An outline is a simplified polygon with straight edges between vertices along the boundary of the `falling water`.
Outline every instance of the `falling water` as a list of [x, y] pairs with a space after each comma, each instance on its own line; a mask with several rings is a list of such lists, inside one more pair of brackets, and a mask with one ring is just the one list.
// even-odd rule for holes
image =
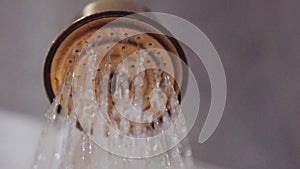
[[[123, 34], [113, 32], [103, 35], [98, 35], [90, 40], [85, 42], [80, 52], [75, 53], [75, 59], [67, 61], [65, 73], [61, 87], [53, 101], [49, 110], [46, 114], [47, 123], [43, 131], [32, 169], [67, 169], [98, 168], [102, 169], [121, 168], [188, 168], [185, 161], [191, 158], [191, 150], [186, 139], [181, 142], [180, 138], [187, 132], [185, 121], [174, 85], [174, 80], [168, 73], [163, 71], [166, 65], [161, 56], [161, 51], [156, 49], [153, 42], [144, 43], [143, 36], [139, 35], [132, 38], [136, 41], [135, 52], [128, 43], [129, 33]], [[156, 69], [148, 69], [152, 64], [149, 56], [157, 58], [158, 62]], [[103, 146], [126, 157], [117, 156], [100, 148]], [[117, 45], [113, 43], [117, 36], [123, 36], [124, 40]], [[121, 56], [121, 60], [115, 65], [115, 54], [117, 50]], [[140, 155], [145, 158], [134, 158]], [[107, 41], [104, 45], [101, 41]]]

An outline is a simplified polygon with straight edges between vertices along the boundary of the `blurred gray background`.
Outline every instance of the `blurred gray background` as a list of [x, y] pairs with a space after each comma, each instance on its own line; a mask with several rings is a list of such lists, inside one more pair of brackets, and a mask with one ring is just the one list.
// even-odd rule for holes
[[[299, 11], [300, 1], [294, 0], [253, 0], [249, 1], [235, 0], [222, 1], [218, 0], [150, 0], [139, 0], [153, 11], [173, 14], [186, 19], [200, 28], [209, 38], [217, 50], [223, 63], [228, 83], [227, 101], [223, 118], [214, 135], [205, 144], [198, 144], [197, 139], [209, 106], [209, 91], [207, 78], [202, 67], [194, 71], [204, 87], [200, 87], [202, 105], [197, 122], [190, 135], [195, 159], [224, 168], [237, 169], [293, 169], [300, 168], [300, 76], [300, 9]], [[15, 156], [7, 156], [6, 153], [27, 154], [18, 149], [23, 140], [18, 138], [31, 138], [30, 131], [41, 126], [32, 121], [43, 121], [44, 114], [49, 106], [43, 86], [42, 77], [43, 63], [47, 49], [51, 46], [51, 41], [57, 37], [82, 7], [90, 1], [78, 0], [29, 0], [25, 1], [9, 0], [0, 0], [0, 101], [1, 117], [0, 143], [1, 155], [0, 166], [9, 157], [12, 163], [20, 161]], [[34, 125], [25, 130], [17, 129], [17, 125], [23, 123], [20, 118]], [[25, 146], [35, 147], [37, 137], [32, 137], [34, 141], [25, 142]], [[202, 63], [191, 58], [192, 68]], [[6, 132], [12, 132], [20, 137], [13, 137]]]

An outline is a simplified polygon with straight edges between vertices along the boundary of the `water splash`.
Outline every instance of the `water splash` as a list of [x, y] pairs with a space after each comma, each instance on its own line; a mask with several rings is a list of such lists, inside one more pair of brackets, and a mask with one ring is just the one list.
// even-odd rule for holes
[[[187, 140], [179, 144], [181, 136], [185, 134], [187, 129], [173, 81], [169, 74], [163, 71], [164, 63], [161, 57], [157, 59], [159, 63], [156, 70], [148, 70], [146, 65], [151, 63], [150, 57], [154, 53], [161, 55], [154, 49], [154, 43], [150, 42], [145, 45], [142, 35], [134, 37], [136, 44], [134, 53], [128, 41], [128, 33], [120, 35], [113, 32], [107, 35], [97, 36], [95, 41], [86, 41], [80, 55], [76, 56], [74, 60], [68, 61], [66, 70], [60, 90], [46, 115], [47, 123], [43, 131], [33, 166], [34, 169], [53, 169], [64, 168], [68, 169], [97, 168], [122, 168], [134, 168], [140, 165], [146, 169], [155, 167], [160, 168], [186, 168], [184, 160], [192, 155]], [[119, 157], [102, 150], [99, 146], [99, 138], [102, 145], [106, 145], [109, 150], [123, 154], [127, 157]], [[121, 44], [113, 46], [113, 42], [118, 35], [126, 38]], [[115, 51], [120, 51], [121, 59], [115, 66]], [[99, 46], [101, 40], [107, 41], [106, 45]], [[133, 155], [144, 157], [140, 159], [132, 158]], [[131, 53], [131, 60], [129, 54], [129, 49]], [[105, 50], [105, 54], [100, 52]], [[159, 154], [160, 156], [152, 157]]]

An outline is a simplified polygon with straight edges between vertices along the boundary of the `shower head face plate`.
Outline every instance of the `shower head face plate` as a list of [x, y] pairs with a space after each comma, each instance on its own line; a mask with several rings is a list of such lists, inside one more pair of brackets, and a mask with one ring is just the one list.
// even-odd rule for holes
[[[53, 43], [46, 57], [44, 69], [44, 83], [48, 97], [51, 101], [57, 95], [63, 81], [64, 74], [69, 63], [86, 64], [87, 57], [84, 47], [87, 42], [91, 43], [97, 54], [102, 54], [101, 59], [97, 64], [99, 72], [103, 70], [107, 56], [110, 55], [111, 65], [111, 74], [115, 72], [123, 59], [127, 58], [131, 77], [134, 77], [134, 63], [136, 60], [136, 52], [140, 50], [147, 50], [145, 57], [146, 68], [144, 79], [146, 82], [143, 87], [144, 93], [148, 93], [154, 84], [153, 73], [156, 69], [162, 69], [170, 75], [172, 83], [179, 98], [185, 89], [185, 85], [188, 76], [186, 72], [185, 67], [182, 63], [188, 63], [183, 50], [177, 40], [167, 35], [171, 35], [165, 28], [155, 21], [144, 16], [128, 12], [116, 11], [98, 13], [85, 17], [73, 22]], [[146, 97], [143, 106], [145, 109], [149, 104]], [[100, 82], [95, 77], [95, 85]], [[109, 51], [107, 47], [114, 44]], [[81, 71], [78, 69], [74, 68], [74, 72]], [[124, 51], [126, 51], [126, 57], [124, 57]], [[110, 76], [112, 82], [113, 75]]]

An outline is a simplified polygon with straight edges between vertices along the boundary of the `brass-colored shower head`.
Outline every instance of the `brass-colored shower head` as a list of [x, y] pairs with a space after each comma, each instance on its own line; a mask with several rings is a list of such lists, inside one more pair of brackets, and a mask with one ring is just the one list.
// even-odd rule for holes
[[[151, 65], [151, 67], [158, 68], [163, 64], [170, 74], [173, 74], [172, 82], [179, 97], [181, 95], [185, 88], [188, 75], [185, 66], [181, 64], [183, 62], [187, 63], [187, 58], [181, 46], [177, 40], [169, 36], [170, 32], [157, 22], [149, 18], [142, 15], [138, 15], [139, 12], [148, 12], [147, 8], [135, 2], [128, 0], [99, 0], [87, 5], [80, 13], [67, 29], [55, 40], [49, 50], [45, 61], [44, 70], [44, 83], [47, 94], [51, 101], [57, 94], [62, 83], [65, 70], [69, 62], [74, 62], [77, 56], [81, 51], [86, 41], [97, 33], [101, 39], [101, 42], [95, 47], [98, 53], [102, 53], [108, 43], [109, 43], [108, 36], [114, 33], [114, 41], [119, 41], [124, 34], [130, 35], [127, 39], [128, 45], [127, 47], [128, 53], [133, 53], [139, 49], [152, 48], [160, 49], [167, 52], [160, 53], [160, 59], [156, 58], [156, 53], [149, 53], [146, 57], [146, 63]], [[114, 46], [111, 53], [112, 73], [116, 70], [116, 66], [120, 63], [122, 59], [121, 54], [124, 40]], [[144, 86], [145, 92], [153, 83], [153, 77], [148, 72], [152, 70], [146, 70], [145, 80], [147, 82]], [[107, 24], [117, 19], [120, 19], [120, 24], [114, 25], [112, 29], [104, 29], [100, 32], [96, 32]], [[99, 62], [98, 69], [102, 70], [104, 65], [105, 64]], [[177, 57], [171, 57], [168, 52], [172, 53]], [[80, 62], [84, 64], [85, 60], [83, 58]], [[129, 60], [129, 65], [133, 64], [131, 60]], [[139, 39], [141, 35], [142, 39], [140, 41]], [[144, 106], [148, 106], [146, 102]]]

